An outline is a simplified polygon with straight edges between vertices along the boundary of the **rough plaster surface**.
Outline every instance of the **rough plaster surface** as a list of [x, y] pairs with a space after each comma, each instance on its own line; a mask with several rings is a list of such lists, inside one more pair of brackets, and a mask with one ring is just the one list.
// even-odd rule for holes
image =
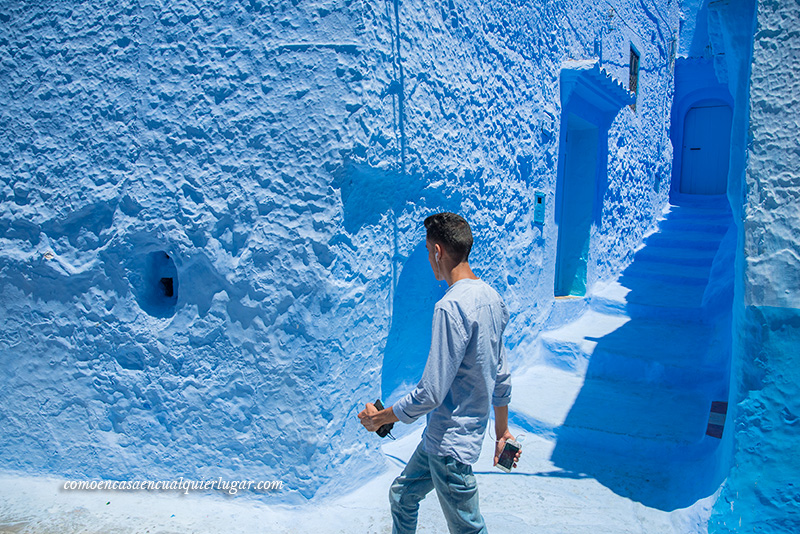
[[[593, 230], [591, 281], [610, 279], [625, 266], [667, 199], [671, 157], [668, 129], [671, 92], [670, 41], [678, 10], [668, 1], [649, 7], [637, 2], [548, 4], [318, 0], [303, 2], [114, 1], [40, 6], [11, 1], [0, 8], [0, 363], [6, 396], [0, 401], [3, 468], [94, 478], [236, 476], [285, 480], [287, 498], [303, 498], [359, 483], [384, 462], [376, 445], [367, 443], [354, 415], [380, 392], [383, 350], [396, 310], [394, 292], [408, 259], [423, 238], [422, 216], [444, 209], [462, 212], [472, 223], [477, 240], [473, 258], [475, 269], [503, 294], [514, 313], [506, 340], [516, 362], [530, 357], [538, 331], [552, 322], [556, 227], [553, 216], [560, 121], [559, 70], [564, 60], [598, 58], [609, 72], [625, 83], [630, 42], [643, 54], [637, 110], [621, 109], [609, 132], [608, 184], [602, 195], [601, 223]], [[175, 303], [154, 306], [148, 300], [154, 281], [148, 259], [164, 252], [175, 270]], [[547, 193], [546, 224], [534, 226], [530, 206], [535, 189]]]
[[[709, 524], [709, 532], [797, 532], [800, 527], [800, 493], [797, 486], [800, 470], [797, 455], [799, 404], [797, 347], [800, 342], [800, 318], [798, 284], [798, 231], [800, 220], [797, 203], [800, 180], [797, 170], [800, 156], [796, 135], [798, 121], [796, 76], [800, 46], [797, 23], [800, 12], [796, 4], [766, 1], [758, 3], [749, 80], [749, 123], [743, 205], [742, 252], [737, 270], [741, 290], [737, 298], [741, 306], [736, 312], [735, 400], [732, 468]], [[747, 9], [739, 7], [739, 16], [747, 17]], [[747, 23], [730, 25], [745, 29]], [[735, 32], [727, 32], [729, 40]]]
[[800, 101], [800, 82], [795, 74], [800, 70], [800, 40], [797, 35], [800, 6], [775, 2], [759, 2], [758, 21], [753, 51], [750, 97], [750, 129], [752, 140], [749, 146], [747, 178], [747, 210], [745, 222], [746, 289], [745, 300], [747, 305], [800, 308], [800, 210], [797, 205], [800, 195], [800, 145], [795, 134], [800, 124], [797, 114], [785, 111], [796, 109]]
[[735, 431], [735, 447], [732, 467], [709, 523], [709, 532], [747, 532], [794, 533], [800, 528], [800, 493], [797, 482], [800, 471], [800, 462], [797, 458], [798, 422], [800, 418], [799, 388], [800, 378], [797, 347], [800, 342], [800, 312], [791, 308], [749, 307], [744, 312], [742, 336], [750, 357], [741, 363], [738, 375], [738, 388], [740, 392], [732, 424]]

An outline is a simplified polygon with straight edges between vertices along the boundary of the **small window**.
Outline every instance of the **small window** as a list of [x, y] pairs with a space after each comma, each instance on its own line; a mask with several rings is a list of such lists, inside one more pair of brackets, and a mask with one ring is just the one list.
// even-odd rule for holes
[[670, 74], [674, 73], [676, 55], [677, 41], [677, 35], [673, 33], [670, 43], [670, 47], [669, 64]]
[[[630, 61], [629, 84], [629, 91], [633, 93], [638, 97], [639, 75], [640, 54], [639, 54], [632, 45], [630, 48]], [[636, 99], [630, 106], [632, 110], [636, 111]]]

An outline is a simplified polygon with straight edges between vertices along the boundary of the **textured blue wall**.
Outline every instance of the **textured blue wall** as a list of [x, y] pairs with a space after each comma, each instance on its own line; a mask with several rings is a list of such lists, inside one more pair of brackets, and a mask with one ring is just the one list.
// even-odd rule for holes
[[[391, 232], [382, 228], [360, 234], [350, 229], [335, 178], [346, 157], [393, 135], [390, 97], [385, 111], [380, 92], [391, 84], [381, 70], [389, 68], [379, 34], [388, 26], [380, 15], [343, 3], [181, 2], [4, 3], [2, 7], [2, 103], [0, 308], [3, 386], [16, 394], [1, 405], [3, 459], [8, 467], [90, 477], [175, 476], [214, 477], [243, 471], [254, 477], [283, 478], [291, 489], [307, 497], [346, 463], [359, 436], [352, 393], [374, 385], [380, 344], [387, 330]], [[168, 255], [176, 270], [174, 306], [154, 306], [152, 255]], [[377, 454], [357, 462], [363, 471], [376, 468]], [[362, 220], [376, 226], [386, 216], [377, 210]]]
[[[437, 291], [428, 275], [413, 254], [423, 238], [422, 217], [442, 208], [462, 212], [472, 223], [477, 240], [473, 258], [476, 270], [502, 293], [513, 311], [507, 342], [515, 359], [533, 359], [539, 329], [570, 319], [553, 301], [556, 235], [553, 214], [560, 132], [559, 75], [563, 61], [594, 59], [618, 79], [626, 80], [631, 42], [643, 54], [637, 111], [624, 107], [610, 124], [608, 171], [589, 251], [589, 285], [612, 278], [625, 266], [667, 199], [671, 159], [668, 125], [671, 92], [670, 45], [678, 14], [671, 2], [562, 3], [369, 1], [244, 2], [122, 1], [47, 5], [6, 2], [0, 11], [0, 369], [7, 395], [0, 403], [2, 467], [82, 477], [214, 477], [246, 472], [249, 478], [283, 478], [290, 497], [303, 498], [355, 484], [380, 467], [383, 457], [355, 420], [360, 404], [381, 395], [383, 348], [395, 350], [392, 321], [414, 311], [397, 293], [409, 286], [428, 296]], [[533, 225], [531, 204], [536, 189], [548, 194], [545, 225]], [[157, 284], [174, 269], [173, 297]], [[401, 381], [397, 372], [382, 381], [387, 388]]]
[[798, 355], [800, 344], [800, 300], [798, 231], [800, 222], [797, 200], [800, 189], [800, 164], [796, 136], [797, 115], [795, 101], [798, 93], [797, 62], [800, 40], [797, 32], [800, 13], [796, 4], [764, 1], [733, 4], [711, 14], [719, 23], [719, 36], [728, 46], [728, 57], [719, 67], [736, 99], [731, 180], [728, 192], [739, 220], [739, 246], [734, 329], [735, 333], [733, 390], [736, 407], [732, 412], [730, 473], [708, 526], [711, 532], [759, 532], [792, 533], [800, 530], [800, 463], [797, 456], [800, 409], [800, 377]]
[[712, 532], [747, 532], [794, 533], [800, 526], [800, 489], [797, 484], [800, 473], [800, 460], [797, 455], [797, 445], [800, 434], [800, 356], [797, 349], [800, 345], [800, 311], [791, 308], [749, 307], [743, 313], [744, 329], [741, 333], [746, 351], [737, 376], [739, 396], [733, 426], [735, 433], [734, 464], [716, 506], [708, 529]]

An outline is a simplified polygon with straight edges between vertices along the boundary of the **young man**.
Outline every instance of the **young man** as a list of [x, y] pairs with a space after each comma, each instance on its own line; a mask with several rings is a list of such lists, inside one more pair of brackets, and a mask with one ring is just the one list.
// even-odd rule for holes
[[414, 390], [392, 406], [380, 411], [371, 403], [358, 416], [368, 431], [374, 431], [384, 424], [399, 421], [409, 424], [428, 413], [428, 421], [421, 442], [401, 474], [391, 486], [390, 499], [394, 534], [416, 532], [419, 502], [435, 488], [451, 533], [486, 533], [486, 528], [479, 510], [478, 491], [471, 465], [478, 460], [489, 417], [490, 404], [494, 406], [496, 443], [495, 464], [507, 439], [514, 439], [507, 427], [511, 388], [510, 375], [501, 338], [509, 316], [501, 296], [472, 272], [468, 260], [473, 240], [468, 222], [454, 213], [439, 213], [425, 219], [429, 261], [436, 279], [446, 281], [449, 287], [445, 295], [435, 306], [430, 351], [422, 379]]

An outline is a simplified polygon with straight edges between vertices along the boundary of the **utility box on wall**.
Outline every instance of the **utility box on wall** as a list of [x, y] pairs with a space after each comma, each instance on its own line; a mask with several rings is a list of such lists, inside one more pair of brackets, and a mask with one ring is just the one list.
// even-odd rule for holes
[[544, 225], [545, 215], [545, 192], [534, 192], [534, 224]]

